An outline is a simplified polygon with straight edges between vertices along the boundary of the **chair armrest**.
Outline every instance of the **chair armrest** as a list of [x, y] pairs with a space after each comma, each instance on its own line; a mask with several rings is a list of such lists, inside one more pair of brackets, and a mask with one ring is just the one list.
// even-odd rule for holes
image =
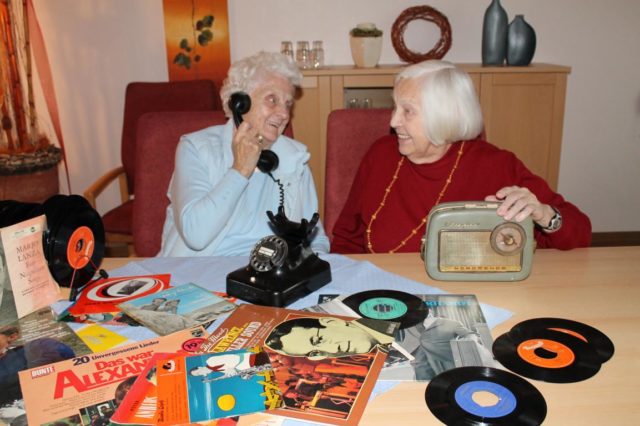
[[96, 198], [114, 181], [118, 178], [121, 198], [121, 202], [124, 203], [129, 200], [130, 196], [127, 183], [125, 171], [123, 166], [120, 166], [111, 170], [100, 177], [84, 191], [83, 195], [95, 210], [96, 206]]

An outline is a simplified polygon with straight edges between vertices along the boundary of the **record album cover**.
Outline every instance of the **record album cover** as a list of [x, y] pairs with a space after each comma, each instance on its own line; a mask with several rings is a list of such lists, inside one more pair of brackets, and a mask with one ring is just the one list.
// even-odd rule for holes
[[23, 399], [19, 381], [19, 371], [29, 368], [37, 367], [91, 353], [90, 349], [73, 331], [67, 324], [55, 322], [53, 313], [49, 307], [44, 307], [12, 323], [0, 327], [0, 423], [19, 423], [18, 417], [24, 418], [25, 414]]
[[202, 351], [216, 353], [262, 345], [269, 357], [283, 397], [284, 407], [274, 410], [274, 414], [323, 423], [342, 425], [354, 425], [358, 423], [386, 357], [386, 351], [392, 340], [398, 323], [362, 319], [353, 321], [348, 317], [306, 312], [247, 304], [239, 306], [201, 346]]
[[134, 276], [100, 279], [94, 282], [82, 290], [76, 302], [67, 308], [67, 312], [75, 316], [86, 314], [109, 313], [119, 312], [117, 305], [125, 302], [129, 300], [150, 295], [168, 289], [170, 285], [170, 274], [159, 274], [157, 275]]
[[[397, 349], [390, 352], [387, 363], [380, 375], [380, 380], [409, 380], [428, 381], [440, 373], [456, 367], [469, 366], [483, 366], [500, 368], [491, 351], [493, 340], [480, 305], [475, 295], [438, 294], [426, 295], [411, 295], [404, 293], [410, 301], [423, 302], [419, 318], [412, 318], [408, 326], [400, 328], [396, 335]], [[392, 297], [376, 297], [360, 302], [357, 295], [341, 295], [333, 298], [329, 295], [320, 299], [324, 302], [310, 308], [312, 311], [357, 316], [367, 313], [371, 315], [393, 317], [394, 322], [415, 313], [418, 309], [411, 309], [396, 319], [392, 312], [401, 311], [408, 301], [397, 300]], [[361, 303], [344, 303], [356, 299]]]
[[141, 297], [119, 304], [118, 308], [138, 322], [160, 335], [164, 335], [193, 326], [209, 323], [221, 315], [229, 312], [236, 308], [236, 305], [193, 283], [187, 283], [156, 293]]
[[259, 347], [255, 347], [221, 353], [214, 353], [170, 358], [156, 362], [158, 405], [158, 420], [171, 424], [193, 423], [271, 410], [282, 405], [282, 396], [274, 377], [274, 373], [267, 354]]
[[52, 424], [57, 421], [73, 425], [86, 425], [110, 418], [139, 375], [156, 352], [177, 352], [190, 353], [195, 352], [206, 336], [206, 331], [201, 327], [195, 327], [166, 336], [142, 341], [105, 352], [89, 354], [19, 372], [20, 381], [29, 425]]

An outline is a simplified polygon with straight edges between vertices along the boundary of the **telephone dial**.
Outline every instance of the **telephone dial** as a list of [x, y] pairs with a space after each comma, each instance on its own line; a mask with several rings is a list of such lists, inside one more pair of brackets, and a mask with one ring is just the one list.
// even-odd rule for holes
[[[243, 120], [242, 116], [250, 110], [251, 106], [251, 99], [249, 95], [243, 92], [236, 92], [231, 95], [228, 104], [231, 111], [236, 128], [241, 124]], [[263, 150], [258, 161], [257, 166], [261, 172], [270, 174], [270, 172], [276, 170], [279, 164], [279, 158], [272, 150]]]
[[251, 252], [249, 265], [227, 274], [227, 294], [255, 304], [279, 307], [284, 307], [320, 288], [331, 281], [331, 273], [329, 263], [319, 258], [310, 248], [310, 242], [320, 216], [316, 212], [310, 221], [302, 219], [300, 223], [290, 221], [286, 216], [282, 204], [275, 216], [270, 210], [266, 213], [276, 234], [265, 237], [258, 241]]

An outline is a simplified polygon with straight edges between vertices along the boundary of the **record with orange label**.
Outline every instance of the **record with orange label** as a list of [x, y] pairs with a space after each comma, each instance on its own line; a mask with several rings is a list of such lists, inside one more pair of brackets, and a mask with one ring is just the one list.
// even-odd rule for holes
[[601, 366], [600, 358], [593, 347], [579, 338], [563, 332], [543, 329], [539, 330], [517, 329], [513, 330], [498, 337], [493, 344], [493, 352], [497, 360], [506, 368], [516, 373], [529, 378], [555, 383], [567, 383], [576, 382], [588, 379], [597, 373]]
[[586, 324], [566, 319], [558, 318], [534, 318], [518, 323], [511, 330], [525, 329], [530, 330], [538, 330], [543, 329], [559, 331], [575, 336], [586, 342], [593, 347], [600, 358], [601, 364], [607, 361], [614, 355], [614, 344], [606, 335], [599, 330]]
[[48, 261], [51, 273], [56, 281], [63, 286], [79, 289], [90, 281], [96, 273], [104, 255], [104, 248], [105, 236], [103, 224], [99, 215], [83, 197], [76, 195], [55, 195], [42, 204], [47, 218], [49, 232], [45, 242], [45, 255]]

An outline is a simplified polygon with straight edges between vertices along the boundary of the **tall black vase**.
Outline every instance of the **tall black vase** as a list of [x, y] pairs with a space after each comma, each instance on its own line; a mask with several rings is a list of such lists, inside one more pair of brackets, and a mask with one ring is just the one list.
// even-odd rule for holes
[[536, 35], [534, 30], [524, 19], [524, 15], [516, 15], [513, 21], [509, 24], [508, 33], [507, 64], [514, 66], [525, 66], [530, 64], [534, 55], [536, 46]]
[[499, 0], [493, 0], [487, 9], [484, 16], [482, 39], [482, 65], [502, 65], [506, 57], [507, 51], [507, 40], [508, 20], [507, 13], [501, 5]]

